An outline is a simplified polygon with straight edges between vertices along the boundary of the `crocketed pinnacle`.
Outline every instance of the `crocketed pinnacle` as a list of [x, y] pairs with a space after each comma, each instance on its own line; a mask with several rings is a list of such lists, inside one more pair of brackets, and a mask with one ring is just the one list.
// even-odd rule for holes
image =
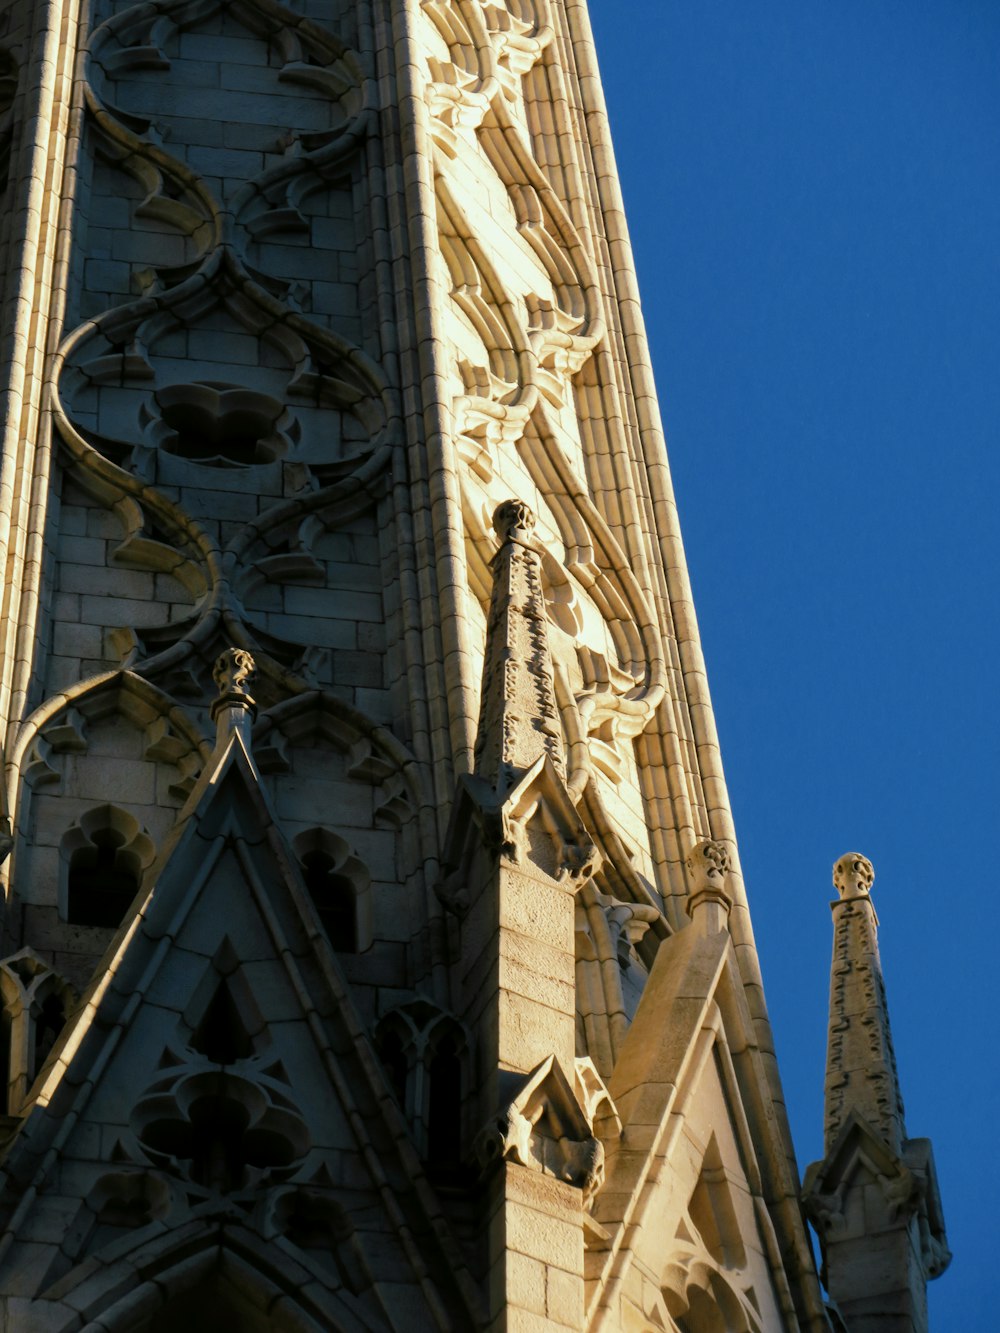
[[494, 580], [488, 619], [479, 724], [475, 755], [475, 772], [499, 793], [507, 792], [540, 757], [547, 754], [564, 776], [562, 741], [548, 642], [540, 558], [529, 542], [535, 520], [529, 506], [515, 498], [498, 505], [492, 520], [501, 544], [491, 563]]
[[858, 1113], [897, 1154], [905, 1138], [904, 1113], [889, 1022], [888, 1008], [877, 943], [878, 920], [869, 895], [875, 876], [871, 862], [856, 852], [841, 857], [834, 866], [833, 883], [840, 897], [831, 903], [834, 919], [834, 932], [825, 1095], [825, 1144], [828, 1152], [852, 1110]]

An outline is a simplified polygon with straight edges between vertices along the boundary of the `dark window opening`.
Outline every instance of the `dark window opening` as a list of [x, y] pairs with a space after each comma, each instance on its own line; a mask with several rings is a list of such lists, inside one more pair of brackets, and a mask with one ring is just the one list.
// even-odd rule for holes
[[347, 953], [357, 953], [357, 913], [354, 886], [348, 878], [336, 872], [333, 858], [321, 848], [315, 848], [303, 854], [301, 861], [305, 882], [330, 943], [335, 950]]
[[139, 888], [139, 877], [136, 871], [123, 863], [119, 853], [125, 840], [122, 834], [112, 829], [101, 829], [92, 834], [92, 846], [79, 848], [73, 855], [69, 872], [67, 900], [67, 921], [71, 924], [106, 927], [118, 927]]
[[213, 1062], [226, 1065], [252, 1057], [254, 1053], [253, 1043], [242, 1021], [228, 986], [223, 981], [218, 987], [190, 1042], [191, 1047]]
[[157, 396], [163, 424], [169, 430], [162, 443], [167, 452], [212, 467], [243, 467], [271, 463], [283, 454], [286, 442], [276, 430], [276, 422], [282, 410], [280, 405], [264, 395], [236, 386], [207, 382], [166, 386]]
[[443, 1167], [457, 1167], [461, 1160], [461, 1064], [456, 1042], [453, 1037], [445, 1036], [438, 1043], [428, 1070], [429, 1078], [427, 1142], [429, 1161]]
[[405, 1111], [406, 1107], [406, 1094], [408, 1071], [408, 1063], [402, 1039], [398, 1032], [391, 1029], [383, 1034], [379, 1043], [379, 1056], [388, 1075], [393, 1092], [400, 1107]]

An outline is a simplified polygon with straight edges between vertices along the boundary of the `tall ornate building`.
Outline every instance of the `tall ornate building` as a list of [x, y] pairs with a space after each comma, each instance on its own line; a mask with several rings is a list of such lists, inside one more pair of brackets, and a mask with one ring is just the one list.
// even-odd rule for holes
[[841, 873], [825, 1160], [812, 1170], [807, 1199], [820, 1231], [834, 1312], [823, 1299], [808, 1239], [684, 564], [584, 0], [5, 0], [0, 15], [1, 544], [5, 563], [0, 700], [6, 779], [2, 1061], [8, 1072], [0, 1204], [0, 1328], [11, 1333], [564, 1329], [757, 1333], [925, 1329], [922, 1282], [947, 1259], [928, 1145], [905, 1139], [862, 857]]

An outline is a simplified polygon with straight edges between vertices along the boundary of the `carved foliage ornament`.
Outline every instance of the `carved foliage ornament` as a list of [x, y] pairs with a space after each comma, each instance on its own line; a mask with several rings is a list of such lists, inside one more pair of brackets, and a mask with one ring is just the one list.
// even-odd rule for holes
[[497, 506], [493, 516], [493, 527], [501, 541], [524, 540], [529, 537], [535, 526], [536, 521], [533, 512], [526, 503], [518, 499], [508, 499]]
[[514, 497], [497, 506], [492, 522], [502, 544], [492, 563], [494, 581], [488, 621], [482, 685], [482, 700], [476, 747], [476, 772], [500, 793], [508, 792], [543, 754], [547, 754], [561, 774], [564, 768], [561, 724], [556, 700], [539, 555], [527, 544], [536, 519], [528, 505]]
[[705, 839], [695, 844], [687, 855], [686, 863], [695, 881], [694, 887], [699, 890], [709, 887], [719, 889], [723, 888], [731, 866], [729, 853], [725, 844], [717, 840]]
[[851, 852], [838, 859], [833, 868], [833, 885], [837, 889], [841, 899], [860, 896], [868, 897], [874, 882], [874, 869], [872, 863], [860, 853]]
[[248, 651], [235, 648], [227, 648], [217, 659], [213, 668], [213, 678], [218, 688], [220, 698], [249, 697], [248, 683], [256, 676], [256, 665], [253, 657]]

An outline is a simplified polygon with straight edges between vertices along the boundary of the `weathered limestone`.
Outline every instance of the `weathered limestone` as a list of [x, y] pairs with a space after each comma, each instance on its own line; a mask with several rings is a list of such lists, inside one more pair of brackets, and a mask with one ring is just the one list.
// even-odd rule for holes
[[950, 1262], [930, 1141], [907, 1138], [877, 940], [878, 921], [870, 895], [875, 876], [870, 860], [850, 852], [835, 863], [832, 880], [839, 896], [832, 903], [834, 933], [825, 1101], [825, 1157], [806, 1171], [803, 1199], [820, 1237], [825, 1284], [850, 1333], [927, 1333], [926, 1281], [941, 1274]]

